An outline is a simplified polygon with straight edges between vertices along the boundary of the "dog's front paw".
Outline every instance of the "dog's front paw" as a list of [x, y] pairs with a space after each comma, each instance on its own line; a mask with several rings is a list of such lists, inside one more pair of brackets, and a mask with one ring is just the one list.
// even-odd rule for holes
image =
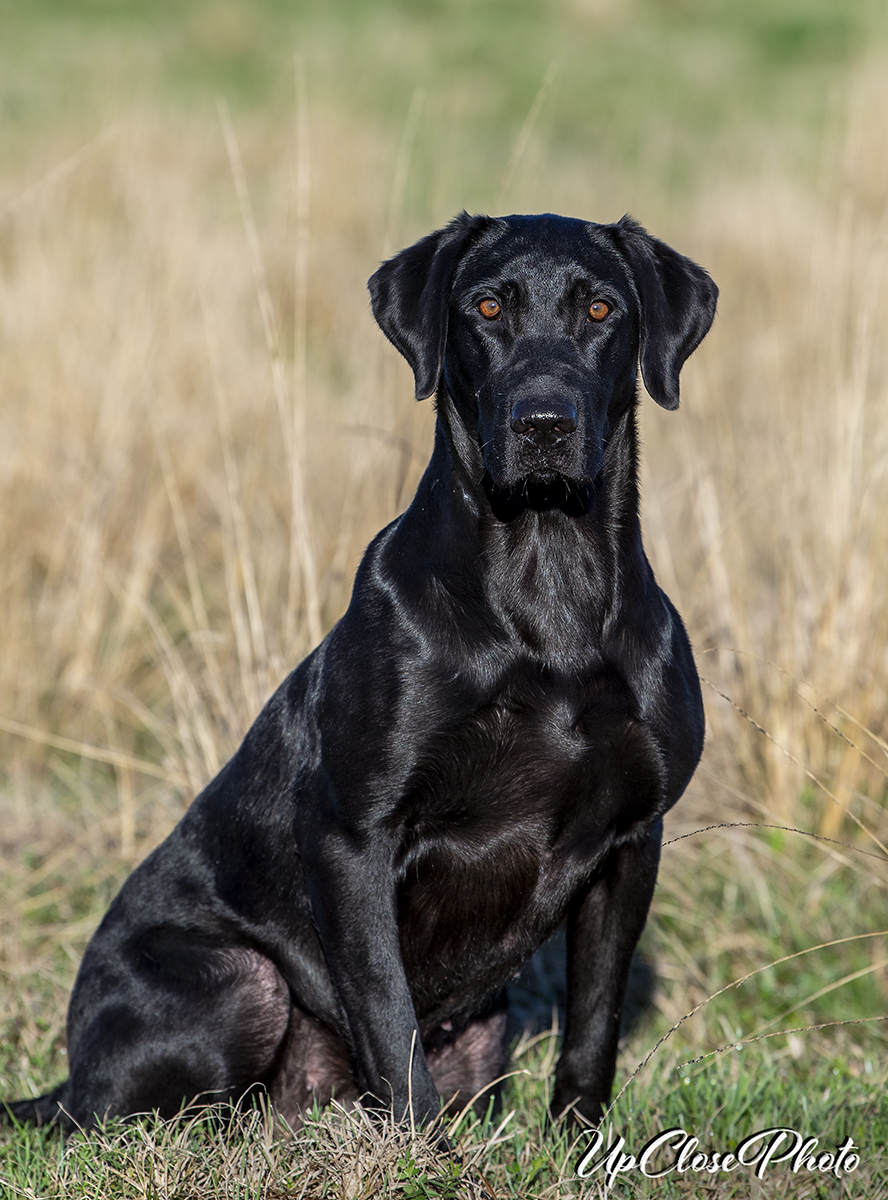
[[549, 1115], [552, 1123], [565, 1122], [574, 1126], [586, 1127], [597, 1125], [600, 1121], [607, 1104], [607, 1098], [597, 1099], [575, 1087], [556, 1083], [549, 1109]]

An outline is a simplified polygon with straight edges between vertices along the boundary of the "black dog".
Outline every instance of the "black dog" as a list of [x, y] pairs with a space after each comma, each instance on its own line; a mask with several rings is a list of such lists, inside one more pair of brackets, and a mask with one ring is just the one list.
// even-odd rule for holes
[[626, 218], [610, 226], [547, 215], [495, 219], [463, 215], [382, 265], [369, 282], [375, 319], [413, 368], [418, 399], [437, 391], [438, 421], [432, 458], [409, 509], [378, 535], [365, 554], [345, 617], [272, 696], [236, 755], [123, 887], [88, 947], [71, 998], [68, 1028], [69, 1079], [44, 1097], [7, 1106], [16, 1119], [84, 1125], [112, 1114], [175, 1113], [196, 1097], [236, 1099], [260, 1085], [291, 1123], [314, 1101], [367, 1099], [423, 1120], [489, 1085], [503, 1067], [504, 985], [565, 918], [568, 930], [568, 1006], [551, 1110], [598, 1120], [610, 1094], [627, 972], [655, 887], [663, 813], [682, 795], [702, 752], [703, 714], [698, 679], [681, 619], [657, 585], [643, 550], [638, 516], [636, 406], [638, 357], [648, 392], [668, 410], [679, 405], [679, 370], [711, 326], [718, 292], [707, 273]]

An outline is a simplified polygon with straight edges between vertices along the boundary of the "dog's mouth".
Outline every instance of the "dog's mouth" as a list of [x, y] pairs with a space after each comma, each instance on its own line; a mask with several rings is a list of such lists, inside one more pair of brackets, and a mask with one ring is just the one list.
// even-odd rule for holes
[[540, 510], [557, 508], [573, 512], [586, 503], [585, 496], [601, 470], [607, 431], [577, 388], [570, 391], [538, 386], [528, 396], [503, 404], [487, 406], [487, 420], [482, 416], [479, 433], [489, 496], [508, 497], [507, 508], [518, 506]]
[[559, 445], [542, 447], [537, 444], [522, 444], [514, 437], [499, 454], [495, 445], [485, 457], [484, 486], [493, 506], [514, 514], [527, 509], [542, 511], [558, 509], [569, 515], [579, 515], [587, 511], [603, 462], [603, 449], [596, 445], [592, 451], [578, 439]]
[[555, 472], [550, 475], [527, 475], [514, 483], [504, 484], [495, 483], [488, 471], [484, 473], [484, 487], [494, 513], [498, 520], [505, 522], [513, 520], [522, 513], [529, 510], [540, 512], [559, 510], [569, 517], [583, 516], [590, 508], [594, 492], [594, 484], [576, 480]]

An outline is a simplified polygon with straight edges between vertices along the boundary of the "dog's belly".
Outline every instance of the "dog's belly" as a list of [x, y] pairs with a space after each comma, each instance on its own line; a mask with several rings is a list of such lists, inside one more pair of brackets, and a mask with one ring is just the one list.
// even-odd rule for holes
[[422, 1029], [456, 1014], [468, 1015], [514, 975], [563, 918], [572, 897], [585, 886], [616, 841], [647, 823], [658, 811], [663, 772], [661, 756], [647, 727], [634, 714], [625, 690], [607, 688], [579, 711], [561, 696], [541, 697], [533, 708], [500, 703], [481, 710], [456, 727], [437, 736], [414, 775], [398, 813], [405, 844], [398, 894], [399, 926], [404, 963]]

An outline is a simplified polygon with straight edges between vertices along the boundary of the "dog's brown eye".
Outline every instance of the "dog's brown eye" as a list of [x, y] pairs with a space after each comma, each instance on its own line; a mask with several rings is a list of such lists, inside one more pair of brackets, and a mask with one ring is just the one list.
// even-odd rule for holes
[[595, 301], [590, 305], [589, 312], [589, 317], [596, 321], [601, 321], [609, 314], [610, 310], [609, 306], [604, 301]]
[[497, 319], [500, 316], [501, 308], [500, 304], [493, 298], [484, 298], [478, 305], [478, 309], [483, 317], [489, 320]]

